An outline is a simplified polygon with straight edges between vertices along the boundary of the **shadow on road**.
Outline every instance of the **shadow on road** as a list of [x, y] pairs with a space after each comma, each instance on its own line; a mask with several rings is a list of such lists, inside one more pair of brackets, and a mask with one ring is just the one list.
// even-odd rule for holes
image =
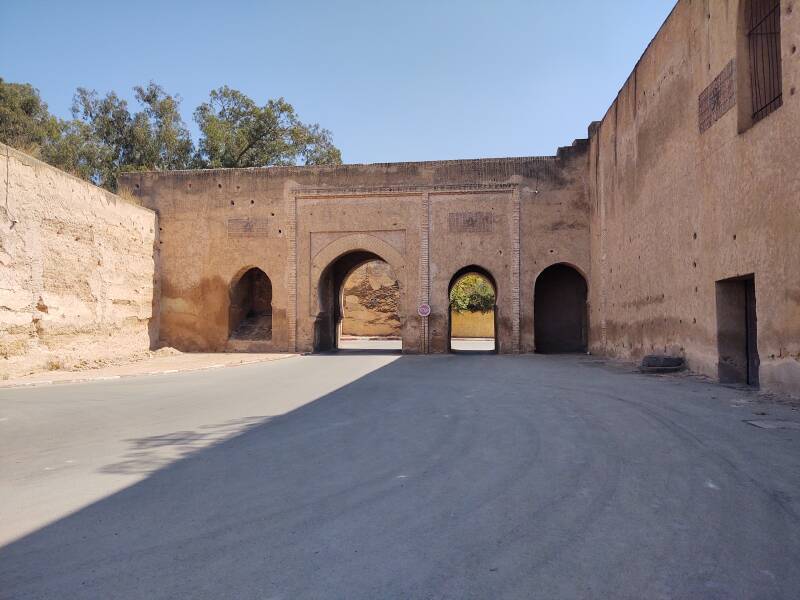
[[[684, 598], [745, 598], [750, 591], [781, 599], [799, 586], [797, 524], [757, 487], [732, 446], [749, 436], [759, 440], [750, 457], [764, 455], [752, 470], [779, 456], [754, 431], [710, 429], [695, 436], [676, 436], [676, 419], [687, 429], [703, 426], [710, 406], [670, 399], [675, 384], [583, 367], [574, 360], [477, 355], [430, 358], [404, 356], [298, 409], [265, 421], [261, 417], [133, 440], [126, 460], [103, 468], [106, 473], [140, 473], [161, 466], [145, 479], [0, 549], [0, 598], [258, 598], [583, 597], [587, 589], [601, 597], [656, 597], [658, 592]], [[605, 391], [626, 378], [632, 401], [621, 402]], [[170, 447], [179, 459], [160, 466], [158, 452]], [[254, 381], [268, 398], [269, 383]], [[245, 425], [246, 430], [226, 439], [230, 432]]]
[[130, 447], [123, 461], [104, 466], [100, 471], [109, 474], [144, 474], [151, 473], [180, 459], [184, 459], [209, 446], [246, 431], [269, 421], [271, 417], [263, 416], [256, 416], [230, 420], [220, 424], [203, 426], [197, 431], [180, 431], [166, 434], [126, 440]]

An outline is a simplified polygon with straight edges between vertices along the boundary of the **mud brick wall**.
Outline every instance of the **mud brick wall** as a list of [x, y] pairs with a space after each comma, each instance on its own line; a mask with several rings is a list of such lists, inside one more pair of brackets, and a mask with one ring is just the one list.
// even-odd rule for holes
[[0, 377], [14, 376], [34, 370], [93, 365], [145, 352], [150, 348], [154, 296], [155, 266], [154, 249], [157, 233], [156, 216], [154, 212], [67, 174], [0, 143]]

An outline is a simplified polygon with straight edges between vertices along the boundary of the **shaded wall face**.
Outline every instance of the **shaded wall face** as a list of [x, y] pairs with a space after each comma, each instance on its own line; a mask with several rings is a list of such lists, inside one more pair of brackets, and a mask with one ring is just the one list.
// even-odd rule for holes
[[153, 212], [0, 144], [0, 181], [7, 201], [0, 208], [0, 280], [0, 375], [14, 376], [35, 370], [102, 364], [111, 359], [124, 359], [145, 354], [151, 348], [151, 326], [154, 338], [158, 323], [152, 322], [154, 302], [156, 216]]
[[[496, 347], [498, 352], [507, 353], [518, 351], [518, 327], [514, 297], [520, 286], [515, 247], [515, 242], [521, 235], [517, 222], [520, 199], [511, 192], [488, 192], [479, 196], [463, 195], [436, 199], [431, 205], [431, 232], [430, 247], [435, 266], [431, 279], [431, 304], [434, 309], [431, 321], [431, 348], [437, 352], [448, 352], [450, 344], [450, 292], [456, 275], [463, 269], [477, 267], [476, 273], [485, 274], [494, 282], [496, 309]], [[476, 227], [454, 221], [453, 214], [486, 214], [488, 233], [475, 232]]]
[[594, 351], [634, 358], [657, 351], [685, 355], [690, 368], [716, 378], [719, 360], [716, 282], [751, 273], [755, 275], [761, 384], [763, 388], [800, 394], [800, 246], [796, 242], [800, 224], [800, 94], [791, 92], [800, 88], [800, 54], [791, 50], [800, 40], [800, 11], [781, 1], [781, 39], [783, 106], [752, 124], [747, 48], [740, 31], [738, 2], [700, 3], [681, 0], [650, 46], [591, 139], [589, 158], [589, 200], [591, 208], [591, 346]]

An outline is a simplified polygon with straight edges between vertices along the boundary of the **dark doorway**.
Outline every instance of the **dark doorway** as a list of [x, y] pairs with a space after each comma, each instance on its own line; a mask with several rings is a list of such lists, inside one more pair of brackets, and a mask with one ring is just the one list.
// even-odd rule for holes
[[468, 352], [493, 353], [497, 351], [496, 321], [497, 307], [497, 288], [494, 278], [487, 270], [474, 264], [461, 269], [452, 276], [448, 290], [449, 307], [448, 318], [448, 349], [452, 352]]
[[314, 350], [318, 352], [338, 349], [368, 351], [402, 351], [399, 282], [386, 261], [376, 254], [366, 251], [353, 251], [338, 258], [323, 271], [318, 285], [319, 303], [319, 312], [315, 321]]
[[583, 276], [573, 267], [563, 264], [556, 264], [545, 269], [537, 278], [534, 293], [534, 322], [535, 350], [540, 353], [560, 353], [583, 352], [587, 351], [587, 285]]
[[723, 280], [716, 282], [716, 291], [718, 362], [718, 375], [720, 382], [745, 384], [758, 387], [759, 383], [759, 369], [760, 361], [758, 356], [755, 281], [753, 274], [746, 276]]
[[249, 268], [231, 288], [230, 297], [229, 322], [229, 339], [238, 340], [269, 341], [272, 337], [272, 288], [271, 281], [260, 268]]

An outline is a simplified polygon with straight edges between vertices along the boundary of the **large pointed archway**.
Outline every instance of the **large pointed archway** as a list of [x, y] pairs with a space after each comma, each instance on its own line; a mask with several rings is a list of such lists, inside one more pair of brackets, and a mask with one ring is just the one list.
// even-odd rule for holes
[[368, 263], [377, 261], [386, 264], [395, 279], [397, 294], [396, 301], [400, 332], [399, 339], [392, 350], [400, 350], [402, 346], [403, 327], [405, 323], [404, 303], [404, 258], [398, 251], [384, 240], [366, 233], [359, 233], [341, 237], [329, 244], [315, 255], [311, 265], [311, 280], [314, 284], [311, 293], [311, 309], [314, 316], [313, 347], [314, 352], [335, 350], [340, 346], [341, 328], [345, 298], [343, 294], [346, 280], [356, 269]]
[[[339, 257], [330, 264], [321, 274], [318, 286], [319, 313], [315, 322], [314, 351], [326, 351], [336, 349], [387, 350], [402, 351], [402, 339], [400, 335], [400, 285], [389, 264], [372, 251], [356, 250]], [[369, 267], [375, 265], [392, 281], [386, 282], [369, 280]], [[379, 283], [378, 289], [373, 289], [373, 283]], [[361, 281], [353, 281], [362, 277], [368, 278]]]
[[490, 272], [482, 267], [475, 265], [469, 265], [459, 270], [452, 276], [448, 288], [448, 351], [453, 352], [497, 352], [497, 329], [496, 325], [497, 303], [497, 284]]
[[587, 283], [582, 274], [572, 266], [562, 263], [549, 266], [540, 273], [536, 280], [534, 294], [534, 338], [536, 353], [562, 353], [583, 352], [587, 350], [588, 325], [587, 306]]

